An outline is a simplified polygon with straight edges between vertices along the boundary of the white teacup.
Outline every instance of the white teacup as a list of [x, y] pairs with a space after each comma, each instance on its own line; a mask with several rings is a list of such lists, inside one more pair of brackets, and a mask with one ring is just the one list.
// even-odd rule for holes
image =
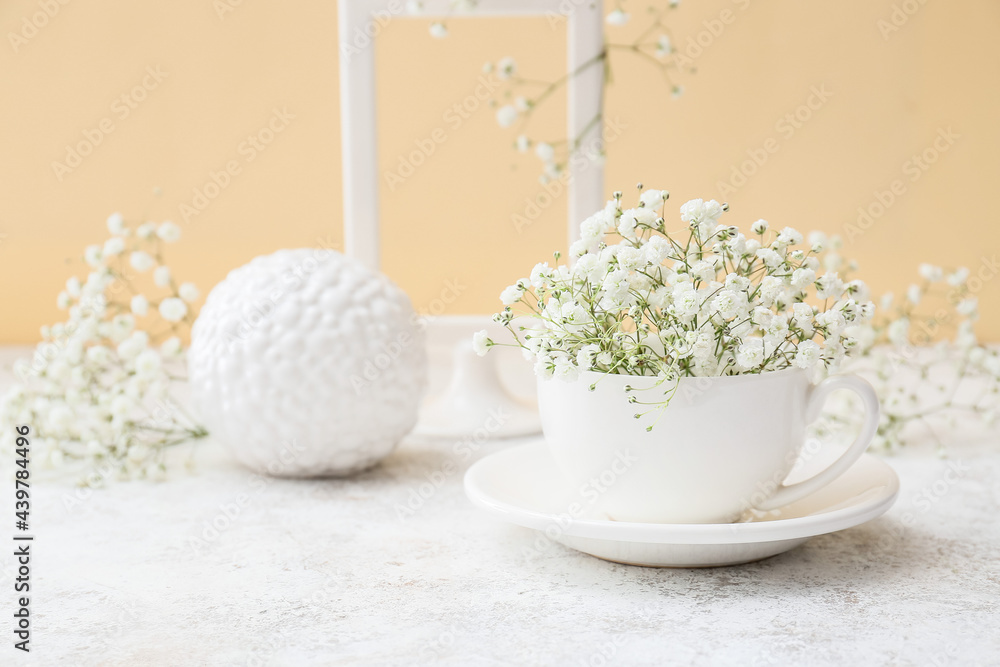
[[[639, 402], [659, 402], [672, 383], [655, 386], [656, 378], [585, 372], [574, 382], [539, 380], [539, 403], [545, 439], [559, 468], [593, 500], [593, 509], [617, 521], [661, 523], [715, 523], [736, 521], [746, 509], [773, 510], [819, 490], [847, 470], [867, 448], [878, 425], [879, 405], [875, 392], [865, 380], [851, 375], [832, 376], [814, 386], [805, 370], [790, 369], [755, 375], [681, 379], [668, 406], [659, 414], [659, 407], [628, 403], [625, 387], [631, 385]], [[791, 485], [782, 484], [797, 460], [805, 440], [805, 427], [818, 416], [825, 398], [836, 389], [850, 389], [861, 397], [866, 413], [861, 433], [842, 456], [810, 479]], [[652, 409], [642, 420], [633, 415]], [[645, 428], [656, 420], [651, 432]]]

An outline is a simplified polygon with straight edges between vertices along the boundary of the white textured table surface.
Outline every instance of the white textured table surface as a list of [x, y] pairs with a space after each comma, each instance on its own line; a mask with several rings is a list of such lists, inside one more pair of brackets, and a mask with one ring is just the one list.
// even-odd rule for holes
[[[1000, 446], [958, 448], [950, 461], [919, 453], [888, 459], [903, 480], [900, 499], [889, 514], [866, 525], [814, 539], [794, 551], [757, 563], [724, 569], [656, 570], [607, 563], [556, 545], [528, 558], [534, 532], [500, 523], [471, 506], [462, 493], [461, 478], [469, 463], [512, 443], [490, 442], [454, 470], [414, 514], [401, 518], [398, 508], [450, 459], [454, 442], [410, 439], [377, 469], [347, 480], [297, 481], [262, 479], [237, 466], [212, 442], [199, 449], [195, 473], [174, 473], [166, 483], [122, 482], [80, 499], [69, 482], [40, 484], [34, 495], [33, 639], [30, 657], [12, 649], [9, 628], [0, 664], [77, 665], [391, 665], [422, 664], [485, 665], [1000, 665]], [[11, 550], [3, 549], [3, 610], [13, 604]], [[899, 519], [907, 511], [916, 519], [906, 527]], [[951, 465], [962, 474], [944, 475]]]

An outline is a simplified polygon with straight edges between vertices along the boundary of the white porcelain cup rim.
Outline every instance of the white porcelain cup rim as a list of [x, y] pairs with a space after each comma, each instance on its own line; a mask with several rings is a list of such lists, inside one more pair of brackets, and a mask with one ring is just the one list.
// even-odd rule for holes
[[[733, 383], [758, 379], [764, 377], [775, 377], [785, 375], [791, 375], [808, 372], [796, 367], [789, 367], [783, 369], [758, 373], [751, 373], [717, 376], [686, 376], [679, 378], [678, 382], [707, 381], [723, 383]], [[653, 382], [664, 379], [657, 376], [643, 376], [626, 374], [608, 373], [587, 370], [579, 373], [580, 378], [587, 377], [592, 377], [596, 379], [620, 379], [627, 378], [638, 381]], [[845, 375], [832, 375], [828, 377], [855, 377], [846, 373]]]

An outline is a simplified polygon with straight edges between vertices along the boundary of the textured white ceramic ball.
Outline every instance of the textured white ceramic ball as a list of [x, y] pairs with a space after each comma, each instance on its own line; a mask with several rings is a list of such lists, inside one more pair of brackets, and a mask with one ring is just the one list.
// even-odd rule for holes
[[277, 476], [343, 476], [368, 468], [390, 453], [414, 425], [427, 382], [427, 361], [422, 329], [406, 294], [383, 275], [372, 272], [353, 259], [331, 250], [300, 249], [281, 251], [255, 259], [232, 272], [211, 291], [192, 330], [192, 342], [188, 361], [193, 403], [212, 435], [226, 444], [240, 462], [257, 471]]

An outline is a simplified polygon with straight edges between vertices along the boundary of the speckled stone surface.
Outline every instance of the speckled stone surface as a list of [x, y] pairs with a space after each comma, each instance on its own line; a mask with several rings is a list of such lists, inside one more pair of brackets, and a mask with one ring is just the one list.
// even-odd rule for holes
[[[762, 562], [723, 569], [689, 570], [646, 569], [604, 562], [557, 545], [532, 553], [533, 532], [501, 523], [472, 507], [462, 493], [461, 476], [470, 463], [513, 442], [487, 442], [466, 459], [454, 456], [456, 442], [408, 439], [379, 466], [350, 479], [301, 481], [262, 478], [237, 465], [218, 443], [199, 447], [195, 473], [176, 472], [166, 483], [127, 482], [87, 495], [60, 481], [38, 482], [34, 495], [33, 640], [31, 656], [13, 655], [8, 629], [1, 664], [79, 665], [1000, 665], [1000, 443], [969, 443], [955, 449], [950, 461], [919, 452], [888, 459], [903, 480], [899, 502], [887, 515], [868, 524], [812, 540], [798, 549]], [[0, 586], [5, 611], [13, 602], [11, 549], [4, 549]], [[12, 494], [3, 493], [9, 513]]]

